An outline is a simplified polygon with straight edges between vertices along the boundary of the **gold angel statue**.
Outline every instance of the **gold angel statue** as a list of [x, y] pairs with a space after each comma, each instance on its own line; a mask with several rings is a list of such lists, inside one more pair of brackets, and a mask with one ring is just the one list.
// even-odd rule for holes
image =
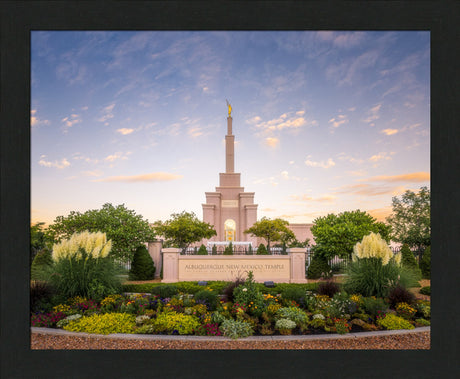
[[228, 108], [228, 116], [231, 117], [231, 114], [232, 108], [229, 102], [228, 101], [227, 99], [226, 101]]

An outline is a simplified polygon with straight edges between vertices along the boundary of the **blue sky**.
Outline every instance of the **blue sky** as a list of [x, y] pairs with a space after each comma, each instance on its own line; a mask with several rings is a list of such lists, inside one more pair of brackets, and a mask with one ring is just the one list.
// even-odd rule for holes
[[235, 171], [240, 173], [245, 191], [255, 192], [255, 203], [259, 204], [258, 217], [281, 217], [293, 223], [312, 222], [317, 216], [358, 209], [367, 211], [379, 220], [391, 213], [391, 199], [409, 189], [415, 191], [430, 184], [430, 32], [411, 31], [365, 32], [314, 31], [296, 32], [109, 32], [32, 32], [31, 59], [31, 220], [50, 223], [59, 215], [101, 208], [104, 203], [123, 204], [151, 222], [168, 219], [173, 212], [194, 211], [200, 219], [206, 191], [214, 191], [218, 184], [218, 173], [225, 171], [226, 98], [231, 103], [235, 141]]

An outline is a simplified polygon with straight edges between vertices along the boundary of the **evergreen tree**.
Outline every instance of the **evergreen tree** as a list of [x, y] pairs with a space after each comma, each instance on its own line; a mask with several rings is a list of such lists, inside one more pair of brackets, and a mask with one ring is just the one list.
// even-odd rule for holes
[[430, 279], [431, 269], [431, 251], [430, 246], [428, 246], [423, 253], [423, 255], [420, 263], [420, 267], [422, 274], [423, 278], [428, 279]]
[[154, 263], [145, 245], [141, 245], [135, 251], [129, 274], [129, 280], [149, 280], [154, 279], [155, 269]]
[[225, 249], [223, 254], [226, 255], [233, 255], [233, 245], [231, 241], [228, 246]]
[[418, 266], [414, 255], [407, 244], [403, 244], [402, 248], [401, 249], [401, 263], [402, 267], [412, 270], [416, 275], [419, 279], [421, 276], [421, 271]]
[[331, 272], [331, 268], [328, 263], [325, 257], [320, 255], [321, 254], [314, 254], [307, 270], [307, 275], [308, 279], [318, 279], [322, 276], [326, 276]]
[[204, 244], [201, 244], [200, 248], [198, 250], [197, 255], [208, 255], [207, 249], [206, 248]]
[[257, 255], [267, 255], [269, 254], [267, 250], [267, 249], [264, 244], [261, 243], [257, 249]]
[[45, 269], [52, 266], [53, 262], [51, 253], [48, 249], [44, 248], [37, 253], [34, 258], [31, 267], [31, 280], [40, 280], [43, 276]]

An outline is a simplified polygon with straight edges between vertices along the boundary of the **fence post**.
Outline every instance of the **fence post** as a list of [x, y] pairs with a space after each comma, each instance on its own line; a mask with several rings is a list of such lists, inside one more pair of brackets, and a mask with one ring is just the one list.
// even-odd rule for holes
[[179, 269], [179, 257], [182, 249], [174, 248], [165, 248], [161, 250], [163, 257], [163, 278], [162, 282], [167, 283], [173, 283], [178, 282], [179, 278], [178, 279]]
[[155, 269], [156, 267], [155, 274], [154, 278], [159, 278], [160, 276], [162, 265], [162, 258], [161, 254], [162, 244], [162, 240], [156, 240], [158, 241], [154, 241], [148, 242], [148, 251], [154, 263]]
[[305, 275], [305, 264], [306, 254], [307, 248], [288, 248], [287, 251], [290, 258], [290, 283], [307, 283]]

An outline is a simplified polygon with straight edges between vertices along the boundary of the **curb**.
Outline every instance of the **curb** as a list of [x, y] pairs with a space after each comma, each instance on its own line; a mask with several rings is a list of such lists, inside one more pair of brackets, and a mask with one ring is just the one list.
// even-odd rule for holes
[[302, 335], [280, 336], [255, 336], [236, 339], [232, 339], [227, 337], [213, 336], [215, 337], [201, 336], [160, 335], [140, 334], [121, 334], [121, 333], [105, 335], [101, 334], [95, 334], [79, 332], [72, 332], [60, 329], [45, 328], [37, 327], [30, 327], [31, 334], [36, 334], [60, 336], [116, 339], [129, 340], [137, 340], [160, 341], [168, 340], [173, 341], [199, 341], [203, 342], [232, 341], [300, 341], [318, 340], [341, 339], [349, 339], [398, 335], [413, 334], [427, 332], [431, 332], [431, 326], [426, 326], [408, 330], [406, 329], [368, 332], [350, 333], [344, 335], [336, 334]]

